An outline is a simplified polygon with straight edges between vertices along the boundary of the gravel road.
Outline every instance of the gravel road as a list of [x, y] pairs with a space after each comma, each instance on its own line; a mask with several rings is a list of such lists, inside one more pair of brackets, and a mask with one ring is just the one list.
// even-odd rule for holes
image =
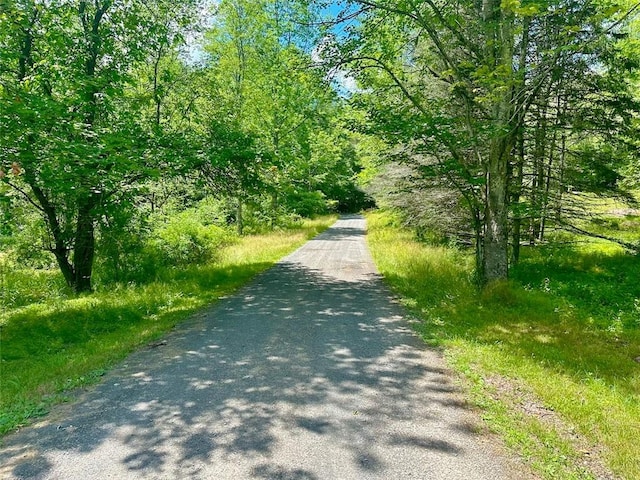
[[377, 274], [366, 247], [364, 218], [348, 215], [237, 293], [183, 324], [160, 344], [137, 352], [72, 405], [58, 407], [46, 419], [5, 438], [0, 451], [0, 479], [258, 479], [325, 480], [400, 479], [461, 480], [517, 478], [506, 459], [487, 437], [477, 432], [477, 420], [465, 405], [456, 385], [437, 353], [430, 350], [414, 335]]

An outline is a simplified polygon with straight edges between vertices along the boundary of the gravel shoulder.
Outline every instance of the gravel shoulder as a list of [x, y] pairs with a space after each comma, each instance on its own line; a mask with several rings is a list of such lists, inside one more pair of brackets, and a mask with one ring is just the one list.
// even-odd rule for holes
[[376, 272], [365, 242], [365, 220], [358, 216], [345, 216], [329, 229], [233, 295], [182, 325], [155, 346], [138, 351], [75, 403], [57, 409], [44, 420], [6, 438], [0, 450], [0, 479], [289, 479], [296, 480], [427, 479], [468, 480], [517, 478], [511, 465], [491, 439], [479, 432], [474, 415], [466, 406], [457, 385], [437, 352], [428, 349], [414, 334]]

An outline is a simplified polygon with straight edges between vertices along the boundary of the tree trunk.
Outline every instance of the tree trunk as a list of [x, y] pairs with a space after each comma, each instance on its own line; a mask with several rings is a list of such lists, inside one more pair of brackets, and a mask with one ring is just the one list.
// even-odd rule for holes
[[511, 260], [514, 265], [519, 262], [520, 252], [522, 217], [522, 213], [518, 207], [522, 195], [525, 157], [524, 148], [524, 133], [521, 128], [517, 141], [518, 158], [516, 167], [515, 182], [513, 190], [512, 205], [516, 206], [513, 217], [512, 230], [512, 241]]
[[88, 292], [92, 290], [92, 286], [91, 282], [93, 262], [95, 251], [95, 228], [93, 214], [94, 201], [88, 200], [79, 207], [76, 228], [73, 263], [74, 277], [73, 288], [76, 293]]
[[545, 103], [538, 116], [535, 136], [534, 155], [533, 161], [534, 165], [533, 169], [534, 175], [534, 179], [531, 192], [531, 204], [532, 208], [531, 219], [531, 223], [529, 235], [529, 242], [532, 247], [540, 237], [541, 225], [542, 221], [543, 197], [545, 185], [545, 169], [544, 161], [546, 157], [547, 137], [547, 104]]
[[157, 55], [154, 62], [153, 93], [153, 97], [155, 105], [155, 123], [156, 127], [160, 126], [161, 119], [162, 97], [160, 94], [159, 80], [160, 70], [160, 63], [162, 59], [163, 54], [163, 50], [164, 44], [160, 44], [158, 48]]
[[542, 200], [542, 205], [539, 236], [539, 241], [542, 242], [544, 238], [549, 207], [549, 200], [553, 163], [554, 158], [553, 153], [555, 147], [555, 132], [550, 150], [550, 154], [547, 166], [545, 184]]
[[[508, 170], [509, 160], [514, 143], [512, 92], [509, 88], [502, 93], [495, 103], [492, 114], [494, 124], [501, 133], [490, 141], [488, 156], [484, 166], [485, 180], [485, 203], [481, 282], [484, 284], [508, 278], [508, 251]], [[502, 8], [498, 0], [483, 0], [483, 17], [487, 34], [485, 51], [487, 64], [494, 70], [502, 70], [511, 73], [501, 81], [513, 80], [513, 57], [514, 51], [513, 14]], [[504, 89], [498, 80], [497, 88]]]
[[483, 281], [484, 256], [483, 249], [484, 248], [483, 241], [483, 222], [481, 218], [481, 214], [479, 210], [475, 210], [473, 215], [474, 225], [475, 246], [475, 250], [476, 270], [479, 281]]
[[555, 211], [556, 221], [560, 221], [562, 217], [562, 201], [565, 187], [564, 182], [565, 163], [566, 157], [566, 136], [563, 132], [561, 139], [561, 146], [560, 157], [558, 190], [557, 193]]
[[278, 215], [279, 199], [278, 193], [277, 189], [274, 189], [273, 193], [271, 195], [271, 207], [272, 211], [271, 220], [271, 228], [275, 228], [277, 216]]
[[506, 138], [492, 140], [486, 172], [486, 202], [484, 220], [483, 255], [481, 282], [485, 284], [508, 277], [508, 210], [507, 206], [508, 184], [508, 151], [509, 145]]
[[33, 193], [41, 206], [46, 222], [54, 241], [54, 245], [50, 246], [50, 250], [54, 255], [67, 285], [73, 289], [74, 284], [74, 271], [73, 267], [69, 261], [69, 250], [66, 245], [63, 232], [58, 219], [55, 206], [50, 202], [45, 193], [36, 183], [35, 178], [28, 172], [25, 176], [26, 181], [31, 187]]
[[543, 199], [541, 221], [541, 226], [538, 240], [543, 241], [550, 208], [550, 200], [552, 180], [552, 176], [555, 160], [555, 153], [557, 149], [558, 137], [558, 133], [561, 129], [561, 124], [563, 115], [562, 110], [562, 95], [558, 94], [556, 98], [555, 115], [555, 119], [553, 127], [553, 131], [550, 144], [548, 148], [548, 162], [546, 168], [546, 173], [545, 186], [542, 199]]
[[522, 225], [522, 209], [519, 207], [523, 192], [525, 156], [525, 119], [526, 115], [525, 106], [525, 96], [519, 93], [525, 86], [527, 79], [527, 57], [529, 46], [529, 40], [530, 18], [526, 16], [523, 20], [523, 29], [517, 75], [518, 79], [516, 91], [518, 100], [516, 105], [518, 122], [516, 140], [516, 159], [514, 183], [512, 187], [512, 197], [510, 201], [514, 209], [512, 224], [511, 262], [513, 266], [519, 262]]

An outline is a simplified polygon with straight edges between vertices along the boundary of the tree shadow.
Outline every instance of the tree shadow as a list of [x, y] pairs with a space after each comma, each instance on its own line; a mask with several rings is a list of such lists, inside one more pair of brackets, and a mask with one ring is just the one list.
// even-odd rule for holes
[[[578, 383], [588, 382], [596, 378], [620, 392], [633, 396], [638, 394], [637, 378], [638, 366], [635, 360], [640, 342], [640, 331], [636, 304], [640, 294], [640, 284], [637, 280], [637, 272], [640, 268], [640, 258], [622, 254], [602, 254], [582, 251], [574, 246], [551, 246], [532, 250], [525, 249], [520, 265], [512, 270], [512, 278], [524, 286], [513, 283], [500, 284], [478, 295], [463, 295], [458, 298], [446, 289], [446, 278], [438, 283], [437, 296], [428, 278], [421, 278], [409, 268], [401, 275], [390, 274], [387, 278], [392, 285], [412, 286], [409, 296], [417, 298], [415, 309], [425, 322], [417, 327], [423, 336], [436, 344], [454, 338], [463, 338], [478, 344], [496, 346], [517, 361], [532, 362], [554, 373], [562, 372]], [[617, 324], [612, 323], [618, 318], [622, 320]]]
[[637, 319], [636, 301], [640, 296], [640, 284], [637, 280], [637, 273], [640, 269], [640, 257], [621, 252], [613, 254], [582, 250], [572, 245], [564, 245], [558, 246], [551, 245], [530, 249], [525, 249], [521, 263], [512, 272], [513, 277], [523, 284], [535, 289], [542, 289], [564, 298], [572, 304], [595, 314], [594, 322], [606, 328], [610, 319], [621, 313], [629, 313], [628, 322], [623, 322], [625, 327], [631, 330], [638, 330], [640, 324]]
[[[356, 478], [392, 478], [394, 470], [385, 452], [391, 450], [397, 464], [430, 463], [443, 456], [468, 457], [459, 468], [470, 468], [467, 478], [494, 478], [493, 467], [469, 446], [475, 434], [459, 428], [465, 407], [436, 356], [415, 336], [375, 274], [345, 281], [289, 260], [260, 275], [253, 283], [170, 333], [162, 346], [136, 352], [69, 411], [67, 416], [56, 415], [7, 439], [0, 458], [14, 478], [53, 478], [69, 465], [71, 455], [81, 458], [95, 454], [94, 469], [116, 475], [161, 478], [255, 478], [309, 480], [320, 478], [349, 478], [339, 465], [349, 465]], [[362, 235], [362, 230], [356, 230], [339, 235]], [[318, 459], [308, 452], [323, 451]], [[321, 239], [335, 238], [331, 231]], [[65, 478], [75, 478], [70, 470]]]

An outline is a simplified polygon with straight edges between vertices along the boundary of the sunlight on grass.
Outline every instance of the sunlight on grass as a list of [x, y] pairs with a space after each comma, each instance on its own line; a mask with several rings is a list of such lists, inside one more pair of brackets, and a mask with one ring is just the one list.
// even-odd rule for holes
[[156, 339], [201, 308], [230, 293], [329, 226], [337, 219], [334, 215], [306, 222], [295, 230], [287, 230], [265, 235], [244, 237], [240, 242], [225, 248], [219, 261], [211, 264], [165, 271], [160, 280], [143, 285], [118, 285], [95, 293], [74, 298], [55, 296], [45, 301], [5, 309], [0, 315], [0, 433], [5, 433], [27, 422], [31, 418], [45, 414], [50, 405], [66, 400], [70, 389], [94, 383], [109, 368], [135, 349]]
[[[524, 251], [521, 264], [513, 270], [513, 281], [496, 283], [478, 294], [471, 281], [472, 260], [467, 252], [419, 244], [410, 233], [398, 229], [389, 214], [377, 213], [369, 216], [369, 244], [380, 271], [411, 311], [422, 320], [417, 329], [427, 342], [443, 347], [450, 364], [469, 380], [476, 403], [482, 406], [487, 421], [532, 467], [546, 478], [585, 479], [598, 477], [597, 457], [602, 456], [609, 468], [622, 478], [640, 479], [640, 458], [637, 454], [637, 440], [640, 436], [640, 365], [633, 360], [640, 355], [640, 284], [637, 280], [640, 259], [624, 254], [620, 248], [599, 242]], [[527, 411], [522, 395], [505, 395], [505, 385], [515, 385], [532, 396], [530, 403], [546, 413], [540, 417]], [[554, 424], [544, 423], [547, 415], [560, 420]], [[497, 390], [490, 379], [500, 378]]]

